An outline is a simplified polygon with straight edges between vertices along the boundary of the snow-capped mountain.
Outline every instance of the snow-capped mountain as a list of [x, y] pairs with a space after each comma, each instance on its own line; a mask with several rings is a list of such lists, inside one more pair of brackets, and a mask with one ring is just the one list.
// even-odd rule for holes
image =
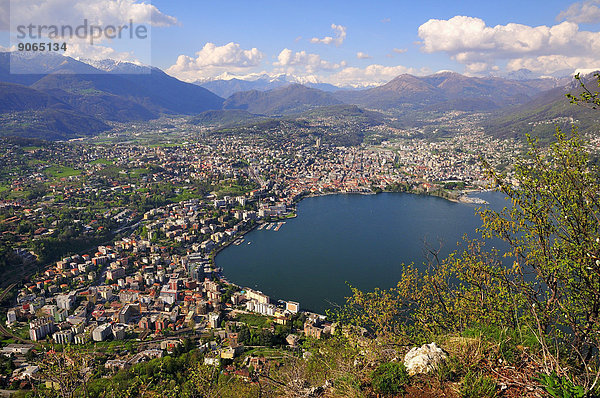
[[228, 97], [235, 93], [245, 91], [255, 90], [260, 91], [265, 91], [293, 84], [301, 84], [307, 87], [314, 88], [327, 92], [331, 92], [346, 89], [350, 89], [353, 87], [341, 87], [326, 83], [321, 82], [314, 76], [306, 76], [302, 77], [286, 74], [281, 74], [271, 75], [264, 73], [259, 74], [252, 74], [243, 76], [239, 76], [228, 74], [223, 74], [215, 78], [195, 81], [194, 83], [203, 87], [224, 98]]

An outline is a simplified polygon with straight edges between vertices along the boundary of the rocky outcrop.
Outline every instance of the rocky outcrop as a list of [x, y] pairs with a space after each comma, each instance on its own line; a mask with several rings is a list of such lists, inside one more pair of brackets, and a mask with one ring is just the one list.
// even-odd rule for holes
[[410, 376], [417, 374], [426, 373], [434, 370], [448, 358], [447, 354], [433, 342], [430, 344], [425, 344], [419, 348], [417, 347], [412, 348], [406, 355], [404, 359], [404, 364]]

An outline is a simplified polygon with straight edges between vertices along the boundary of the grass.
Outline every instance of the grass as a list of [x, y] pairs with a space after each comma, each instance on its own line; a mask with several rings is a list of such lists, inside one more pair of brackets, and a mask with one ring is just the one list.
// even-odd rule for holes
[[256, 348], [246, 351], [245, 354], [247, 356], [255, 356], [269, 358], [280, 358], [284, 356], [287, 352], [287, 351], [279, 349], [262, 347], [260, 348]]
[[76, 170], [70, 167], [62, 166], [59, 165], [55, 165], [45, 169], [45, 173], [53, 177], [57, 178], [61, 178], [80, 175], [81, 174], [81, 170]]
[[462, 381], [459, 393], [462, 398], [493, 398], [497, 396], [496, 389], [496, 383], [489, 377], [481, 375], [477, 375], [471, 372], [469, 372]]
[[255, 186], [241, 186], [234, 184], [230, 184], [232, 185], [221, 186], [216, 192], [217, 197], [221, 198], [225, 196], [241, 196], [255, 189]]
[[8, 190], [9, 188], [9, 186], [7, 185], [0, 184], [0, 193]]
[[269, 326], [272, 321], [272, 318], [255, 314], [239, 314], [236, 318], [237, 321], [246, 323], [247, 325], [252, 326], [261, 327], [265, 327]]
[[131, 177], [138, 177], [145, 174], [149, 174], [150, 173], [149, 169], [145, 168], [137, 168], [130, 171], [130, 173]]
[[112, 165], [115, 163], [113, 162], [103, 158], [95, 160], [89, 163], [92, 164], [99, 164], [108, 165]]

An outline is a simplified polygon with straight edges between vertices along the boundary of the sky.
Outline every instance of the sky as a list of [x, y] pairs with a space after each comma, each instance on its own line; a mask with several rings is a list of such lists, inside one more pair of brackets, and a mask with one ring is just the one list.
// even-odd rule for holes
[[[84, 59], [111, 58], [152, 64], [185, 81], [238, 77], [249, 78], [260, 74], [275, 75], [283, 73], [293, 75], [302, 81], [323, 82], [339, 85], [363, 86], [383, 83], [402, 73], [421, 75], [447, 70], [474, 76], [505, 75], [525, 68], [537, 76], [570, 74], [576, 70], [600, 69], [600, 0], [570, 1], [545, 0], [463, 1], [367, 1], [201, 0], [156, 0], [151, 3], [138, 0], [10, 0], [10, 22], [0, 15], [0, 28], [31, 20], [37, 14], [39, 24], [64, 22], [75, 23], [85, 18], [102, 24], [134, 22], [151, 26], [151, 37], [142, 44], [99, 39], [92, 45], [84, 41], [71, 44], [66, 55]], [[6, 47], [17, 44], [13, 39]]]

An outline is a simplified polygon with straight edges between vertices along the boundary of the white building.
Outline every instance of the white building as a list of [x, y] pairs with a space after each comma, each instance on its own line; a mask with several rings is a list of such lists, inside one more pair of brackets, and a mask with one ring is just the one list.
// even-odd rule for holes
[[257, 302], [266, 304], [270, 303], [270, 297], [266, 295], [260, 291], [256, 291], [252, 289], [248, 288], [245, 288], [245, 295], [247, 299], [257, 301]]
[[72, 342], [73, 340], [73, 334], [71, 330], [64, 330], [66, 331], [61, 331], [54, 333], [53, 338], [56, 344], [68, 344]]
[[50, 317], [44, 317], [33, 320], [30, 324], [30, 339], [34, 341], [39, 341], [45, 338], [46, 336], [54, 331], [54, 320]]
[[126, 334], [126, 330], [125, 326], [121, 325], [115, 325], [112, 329], [113, 336], [115, 340], [122, 340], [125, 338]]
[[68, 293], [70, 294], [62, 295], [57, 295], [56, 298], [56, 303], [58, 307], [58, 308], [65, 309], [69, 311], [72, 307], [75, 302], [76, 297], [76, 293]]
[[111, 333], [112, 331], [111, 323], [110, 325], [108, 322], [97, 327], [93, 330], [92, 335], [93, 340], [98, 342], [106, 340]]
[[11, 310], [7, 312], [7, 325], [10, 326], [16, 322], [17, 320], [16, 312], [15, 310]]
[[220, 319], [220, 315], [219, 313], [211, 312], [208, 317], [209, 325], [210, 328], [217, 328], [219, 327]]
[[290, 312], [295, 314], [298, 313], [299, 309], [299, 304], [298, 302], [288, 301], [284, 303], [287, 305], [286, 306], [286, 310]]
[[270, 316], [274, 316], [276, 311], [276, 306], [271, 304], [263, 303], [253, 300], [249, 300], [251, 301], [246, 302], [246, 309], [251, 312], [255, 312], [263, 315]]

